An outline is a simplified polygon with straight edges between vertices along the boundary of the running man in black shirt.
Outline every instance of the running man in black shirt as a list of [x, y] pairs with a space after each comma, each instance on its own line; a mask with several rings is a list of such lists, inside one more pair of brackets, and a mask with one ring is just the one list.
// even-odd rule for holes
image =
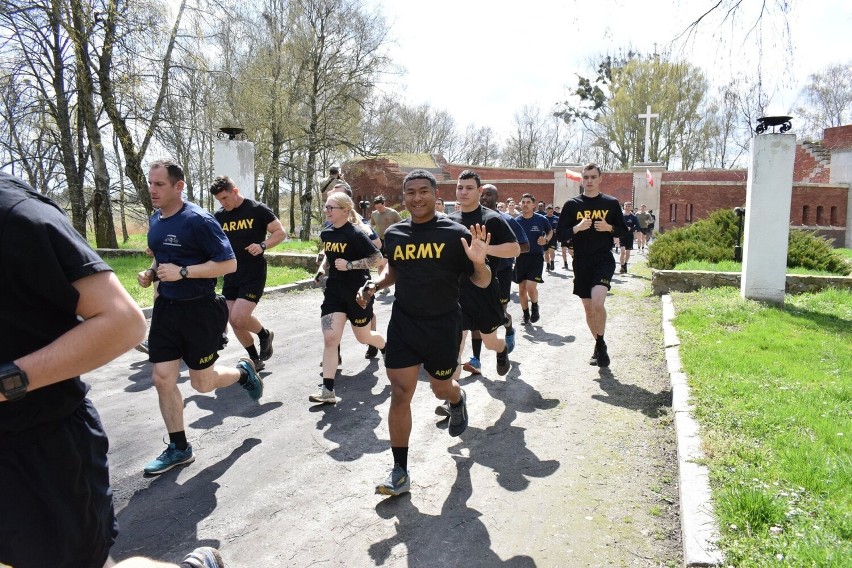
[[[229, 321], [238, 340], [248, 353], [258, 371], [264, 369], [265, 361], [272, 357], [274, 332], [266, 329], [253, 314], [265, 288], [267, 268], [264, 252], [270, 247], [274, 247], [286, 238], [286, 233], [281, 223], [268, 206], [243, 197], [229, 176], [216, 177], [209, 190], [223, 208], [213, 214], [230, 241], [237, 260], [237, 271], [224, 276], [222, 293], [226, 300], [229, 310]], [[255, 347], [252, 334], [259, 336], [260, 353]]]
[[600, 193], [601, 175], [600, 168], [595, 164], [587, 164], [583, 170], [583, 193], [567, 201], [563, 207], [557, 229], [560, 240], [572, 239], [573, 247], [574, 294], [581, 297], [588, 327], [595, 340], [595, 348], [589, 364], [608, 368], [610, 361], [604, 337], [607, 316], [605, 302], [615, 268], [615, 261], [611, 251], [613, 237], [625, 236], [627, 232], [619, 202], [613, 197]]
[[493, 280], [486, 259], [490, 237], [483, 226], [474, 226], [471, 231], [445, 217], [436, 217], [435, 206], [437, 181], [432, 174], [424, 170], [413, 170], [403, 181], [404, 202], [412, 217], [390, 227], [385, 234], [388, 263], [376, 282], [367, 282], [358, 294], [358, 302], [364, 308], [377, 290], [396, 284], [395, 299], [389, 324], [385, 364], [392, 389], [388, 422], [394, 465], [387, 479], [375, 488], [378, 494], [397, 495], [410, 491], [410, 480], [407, 467], [409, 439], [412, 427], [411, 403], [417, 384], [421, 364], [429, 375], [431, 388], [436, 397], [450, 401], [449, 435], [458, 437], [466, 428], [468, 421], [465, 394], [456, 380], [459, 374], [458, 357], [461, 338], [461, 311], [459, 305], [459, 280], [464, 274], [478, 287], [487, 288]]

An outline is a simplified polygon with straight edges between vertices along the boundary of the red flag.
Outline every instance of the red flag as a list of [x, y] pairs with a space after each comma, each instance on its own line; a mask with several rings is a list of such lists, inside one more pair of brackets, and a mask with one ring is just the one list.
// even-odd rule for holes
[[649, 186], [654, 187], [654, 180], [652, 175], [648, 169], [646, 169], [646, 179]]
[[569, 169], [566, 169], [565, 174], [566, 179], [571, 180], [573, 180], [582, 183], [582, 177], [580, 173], [573, 171]]

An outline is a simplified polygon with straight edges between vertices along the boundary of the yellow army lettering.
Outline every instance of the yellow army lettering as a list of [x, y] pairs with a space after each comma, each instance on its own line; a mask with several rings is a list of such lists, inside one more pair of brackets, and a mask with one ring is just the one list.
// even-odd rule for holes
[[254, 219], [245, 219], [243, 220], [226, 222], [222, 224], [223, 231], [228, 232], [239, 230], [252, 229]]
[[581, 220], [584, 218], [599, 219], [603, 219], [605, 220], [609, 212], [608, 210], [596, 210], [592, 211], [577, 211], [577, 220]]
[[437, 377], [443, 377], [450, 376], [452, 373], [452, 369], [446, 369], [444, 370], [439, 370], [435, 371], [434, 376]]
[[394, 248], [393, 257], [394, 260], [414, 260], [428, 258], [440, 258], [446, 243], [423, 243], [419, 244], [414, 244], [400, 245]]
[[212, 361], [216, 354], [214, 353], [213, 353], [209, 355], [204, 357], [203, 357], [199, 360], [199, 364], [204, 364], [209, 362]]
[[348, 243], [326, 242], [325, 245], [325, 251], [327, 252], [344, 253]]
[[355, 325], [364, 325], [368, 322], [367, 318], [356, 318], [354, 321]]

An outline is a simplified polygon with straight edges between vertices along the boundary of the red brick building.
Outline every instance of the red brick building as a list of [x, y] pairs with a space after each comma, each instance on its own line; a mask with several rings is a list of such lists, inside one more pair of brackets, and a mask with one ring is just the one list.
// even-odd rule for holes
[[[476, 170], [484, 183], [492, 183], [498, 187], [501, 201], [512, 196], [517, 203], [523, 193], [530, 193], [538, 200], [560, 205], [568, 198], [579, 193], [579, 183], [566, 177], [566, 168], [579, 173], [581, 166], [574, 164], [556, 166], [550, 169], [524, 169], [477, 167], [448, 163], [439, 155], [415, 154], [349, 161], [343, 165], [345, 176], [352, 186], [357, 201], [383, 194], [390, 205], [402, 209], [402, 180], [409, 171], [419, 168], [428, 169], [438, 180], [439, 196], [448, 201], [454, 200], [456, 180], [461, 171], [468, 168]], [[712, 211], [746, 205], [747, 169], [717, 170], [665, 171], [659, 164], [640, 164], [628, 171], [604, 172], [601, 190], [623, 202], [630, 199], [637, 208], [644, 203], [657, 217], [657, 231], [680, 227], [706, 217]], [[852, 205], [852, 125], [825, 129], [822, 143], [797, 142], [790, 219], [791, 226], [814, 230], [834, 241], [837, 246], [852, 247], [852, 229], [847, 220]], [[653, 185], [648, 183], [647, 173], [652, 175]]]

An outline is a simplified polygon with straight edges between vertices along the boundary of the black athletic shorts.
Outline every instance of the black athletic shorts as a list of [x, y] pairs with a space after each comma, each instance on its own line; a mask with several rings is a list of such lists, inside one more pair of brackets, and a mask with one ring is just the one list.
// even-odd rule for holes
[[253, 263], [242, 269], [238, 268], [236, 272], [225, 275], [223, 281], [222, 295], [229, 301], [234, 301], [238, 299], [244, 299], [256, 303], [258, 303], [263, 294], [265, 286], [267, 274], [267, 266], [265, 262]]
[[634, 237], [631, 231], [626, 236], [620, 237], [619, 236], [620, 246], [628, 250], [633, 250]]
[[523, 253], [517, 257], [515, 264], [514, 283], [520, 283], [525, 280], [534, 281], [538, 283], [543, 283], [542, 275], [544, 263], [543, 255], [540, 253]]
[[601, 285], [611, 290], [611, 280], [615, 270], [615, 260], [611, 252], [607, 251], [596, 255], [584, 256], [574, 255], [573, 260], [574, 284], [573, 294], [585, 299], [591, 298], [591, 291], [594, 286]]
[[54, 423], [40, 425], [34, 432], [16, 434], [11, 442], [0, 447], [0, 487], [4, 487], [0, 517], [0, 563], [16, 567], [61, 567], [65, 568], [102, 567], [118, 534], [118, 526], [114, 513], [107, 458], [108, 441], [97, 412], [88, 399], [84, 400], [71, 415]]
[[513, 274], [513, 268], [507, 268], [497, 272], [496, 276], [498, 283], [499, 302], [504, 306], [508, 304], [510, 299]]
[[549, 249], [553, 249], [553, 250], [557, 249], [557, 244], [558, 240], [555, 236], [549, 240], [546, 248]]
[[384, 239], [380, 239], [381, 245], [379, 250], [383, 257], [387, 259], [387, 252], [386, 252]]
[[227, 342], [228, 307], [225, 298], [221, 295], [212, 295], [189, 300], [173, 301], [160, 296], [155, 300], [148, 339], [149, 345], [149, 361], [155, 363], [183, 359], [190, 369], [199, 370], [212, 366], [218, 358], [218, 351], [222, 349]]
[[324, 298], [321, 307], [321, 317], [333, 313], [342, 313], [346, 314], [348, 319], [353, 326], [362, 327], [370, 324], [373, 316], [373, 308], [374, 298], [371, 299], [366, 308], [361, 308], [357, 303], [356, 299], [358, 288], [354, 289], [338, 280], [330, 280], [327, 283], [324, 293]]
[[439, 316], [430, 318], [414, 317], [403, 312], [395, 302], [392, 308], [392, 313], [387, 330], [387, 341], [385, 359], [385, 367], [389, 369], [404, 368], [422, 364], [426, 372], [434, 378], [444, 380], [452, 378], [457, 368], [460, 344], [462, 336], [460, 308]]
[[488, 288], [483, 289], [478, 287], [468, 288], [462, 291], [460, 302], [462, 309], [462, 330], [476, 330], [486, 334], [492, 333], [503, 324], [505, 317], [499, 295], [499, 285], [495, 277]]

